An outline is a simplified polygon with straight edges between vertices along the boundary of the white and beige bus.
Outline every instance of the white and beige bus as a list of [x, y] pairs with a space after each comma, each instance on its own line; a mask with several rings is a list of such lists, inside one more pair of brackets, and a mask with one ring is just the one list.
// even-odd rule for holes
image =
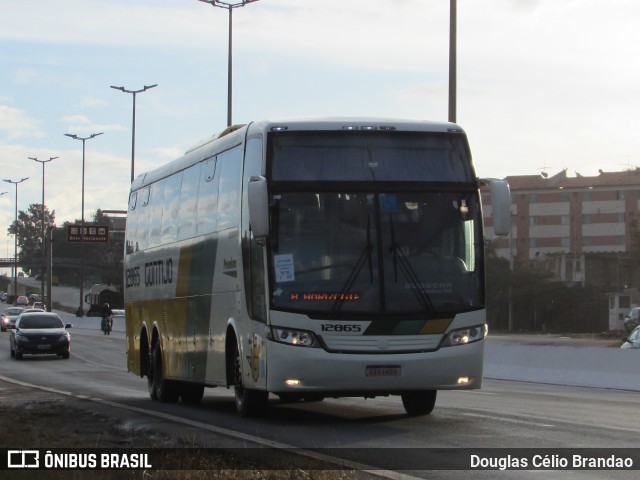
[[[482, 218], [479, 189], [464, 131], [455, 124], [385, 119], [317, 119], [257, 122], [231, 128], [195, 146], [181, 158], [138, 177], [132, 185], [128, 210], [125, 255], [125, 292], [127, 359], [129, 370], [148, 379], [149, 396], [160, 401], [195, 403], [202, 400], [205, 387], [234, 387], [236, 406], [242, 416], [263, 414], [270, 392], [285, 401], [311, 401], [327, 397], [400, 395], [406, 411], [413, 416], [431, 413], [439, 389], [471, 389], [481, 387], [486, 329]], [[488, 180], [492, 190], [493, 230], [506, 235], [510, 221], [508, 184], [499, 180]]]

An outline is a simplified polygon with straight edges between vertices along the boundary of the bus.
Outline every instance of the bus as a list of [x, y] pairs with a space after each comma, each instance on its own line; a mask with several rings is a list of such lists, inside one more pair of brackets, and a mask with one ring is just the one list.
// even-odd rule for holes
[[231, 127], [191, 148], [180, 158], [136, 178], [131, 186], [126, 227], [125, 256], [125, 291], [127, 366], [132, 373], [146, 378], [150, 397], [161, 402], [199, 403], [207, 386], [233, 388], [237, 412], [244, 417], [264, 414], [271, 393], [285, 402], [317, 401], [326, 398], [399, 395], [408, 415], [427, 415], [433, 410], [438, 389], [478, 389], [482, 384], [484, 339], [487, 333], [484, 275], [484, 239], [479, 189], [484, 184], [490, 186], [493, 232], [507, 235], [511, 221], [509, 189], [504, 180], [476, 178], [465, 132], [456, 124], [391, 119], [329, 118], [254, 122]]

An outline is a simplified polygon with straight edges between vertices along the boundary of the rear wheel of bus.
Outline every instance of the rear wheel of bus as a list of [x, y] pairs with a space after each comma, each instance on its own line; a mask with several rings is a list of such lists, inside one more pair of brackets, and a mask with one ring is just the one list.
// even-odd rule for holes
[[151, 351], [150, 368], [147, 375], [148, 381], [148, 387], [151, 399], [158, 400], [163, 402], [172, 403], [177, 401], [180, 395], [177, 383], [164, 378], [161, 349], [158, 341], [156, 341]]
[[431, 413], [433, 410], [435, 405], [437, 394], [437, 390], [426, 390], [422, 391], [409, 391], [401, 394], [402, 403], [407, 413], [412, 416], [426, 415]]

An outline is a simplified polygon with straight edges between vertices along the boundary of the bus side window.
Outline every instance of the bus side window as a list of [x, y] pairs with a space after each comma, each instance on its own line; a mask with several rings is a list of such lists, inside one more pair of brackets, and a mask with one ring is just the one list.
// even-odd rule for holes
[[240, 199], [239, 195], [240, 187], [240, 177], [242, 165], [242, 151], [241, 147], [236, 147], [225, 152], [218, 157], [221, 168], [218, 204], [218, 230], [221, 230], [238, 226], [239, 217]]
[[196, 224], [196, 234], [200, 235], [216, 231], [216, 216], [218, 197], [218, 179], [219, 175], [215, 176], [217, 163], [216, 157], [212, 157], [204, 162], [201, 169], [200, 184], [198, 194]]
[[202, 164], [199, 163], [189, 168], [184, 171], [180, 196], [180, 205], [178, 215], [178, 240], [194, 237], [196, 232], [196, 219], [199, 182]]
[[126, 223], [127, 227], [126, 230], [127, 234], [126, 243], [126, 254], [130, 254], [135, 252], [136, 242], [137, 218], [139, 209], [137, 209], [137, 200], [138, 192], [132, 192], [130, 196], [129, 205], [129, 209]]
[[183, 172], [179, 172], [166, 179], [164, 197], [162, 216], [162, 223], [161, 244], [165, 245], [176, 241], [177, 237], [178, 212], [180, 201], [180, 196]]
[[148, 242], [147, 247], [149, 248], [161, 244], [162, 211], [166, 179], [162, 179], [152, 185], [151, 191], [151, 195], [147, 209], [149, 210], [148, 237]]
[[245, 190], [243, 194], [242, 233], [244, 277], [247, 304], [247, 308], [250, 318], [266, 323], [266, 308], [264, 258], [264, 248], [257, 243], [250, 230], [250, 221], [248, 211], [248, 196], [246, 189], [252, 175], [262, 175], [262, 164], [263, 144], [262, 137], [254, 137], [247, 140], [245, 159], [243, 185]]
[[149, 186], [142, 190], [141, 195], [142, 198], [139, 198], [138, 203], [139, 212], [138, 213], [138, 220], [136, 238], [136, 244], [135, 251], [144, 250], [147, 248], [148, 240], [149, 217], [150, 209], [149, 202], [150, 204], [150, 191], [151, 187]]

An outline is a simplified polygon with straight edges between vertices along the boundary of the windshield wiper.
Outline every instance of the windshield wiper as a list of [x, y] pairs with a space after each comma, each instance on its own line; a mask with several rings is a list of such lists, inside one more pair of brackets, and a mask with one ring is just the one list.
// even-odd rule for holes
[[365, 247], [345, 283], [338, 294], [331, 310], [331, 318], [335, 318], [344, 304], [346, 294], [350, 291], [358, 277], [366, 261], [368, 261], [370, 281], [373, 285], [373, 272], [372, 257], [371, 253], [373, 249], [371, 241], [371, 222], [370, 215], [368, 215], [367, 226], [367, 241]]
[[391, 239], [391, 244], [389, 248], [393, 255], [394, 275], [394, 281], [398, 283], [398, 265], [405, 276], [412, 286], [412, 289], [422, 307], [432, 313], [438, 313], [430, 298], [428, 293], [419, 278], [403, 251], [402, 248], [396, 241], [393, 219], [391, 214], [389, 214], [390, 231]]

